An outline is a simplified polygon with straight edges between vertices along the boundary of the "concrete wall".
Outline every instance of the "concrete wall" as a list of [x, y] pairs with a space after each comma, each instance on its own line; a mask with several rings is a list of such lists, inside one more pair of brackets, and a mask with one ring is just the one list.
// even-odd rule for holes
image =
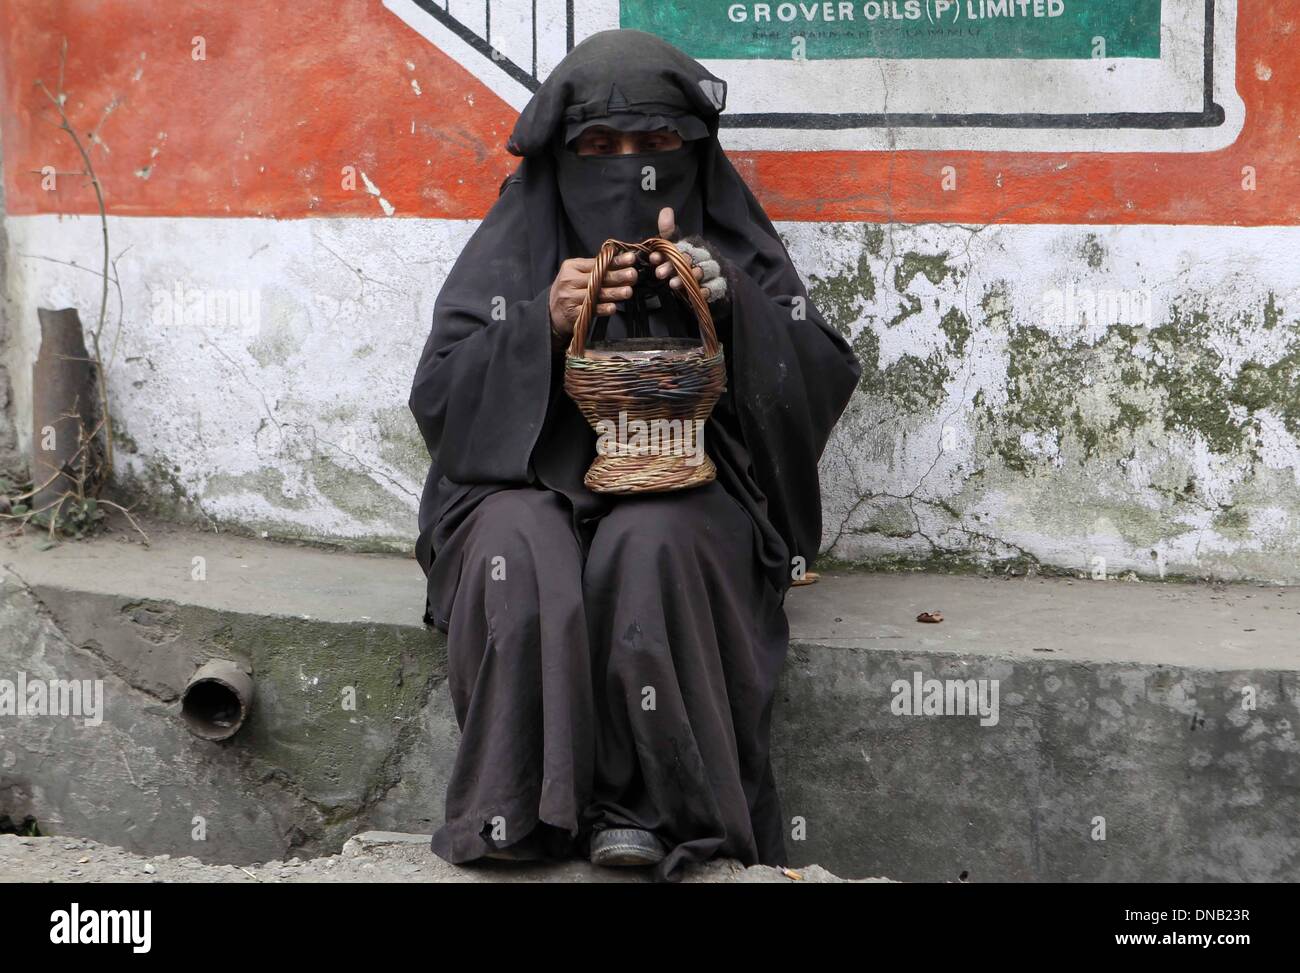
[[[922, 881], [1293, 881], [1300, 879], [1300, 763], [1294, 729], [1300, 702], [1294, 635], [1300, 592], [1224, 587], [852, 573], [791, 592], [791, 647], [774, 703], [773, 760], [792, 866], [818, 863], [843, 876]], [[145, 853], [244, 863], [336, 852], [349, 836], [373, 828], [428, 835], [438, 824], [459, 740], [447, 683], [445, 641], [418, 622], [419, 572], [404, 561], [172, 529], [147, 549], [105, 538], [40, 552], [34, 539], [8, 549], [0, 566], [0, 815], [35, 819], [45, 834], [86, 837]], [[181, 724], [179, 696], [195, 668], [212, 657], [237, 659], [255, 672], [256, 693], [247, 725], [222, 744], [198, 740]], [[992, 706], [949, 709], [920, 701], [922, 680], [958, 681]], [[38, 706], [55, 680], [81, 681], [83, 706]], [[949, 616], [942, 626], [914, 624], [917, 609], [938, 604]], [[193, 552], [204, 552], [206, 581], [190, 580]]]
[[[745, 48], [747, 34], [731, 26], [736, 56], [708, 61], [731, 84], [730, 109], [757, 122], [722, 132], [724, 144], [777, 223], [820, 309], [855, 343], [866, 377], [824, 460], [826, 551], [841, 562], [918, 565], [997, 563], [1092, 572], [1300, 581], [1300, 159], [1290, 121], [1300, 104], [1291, 15], [1259, 0], [1215, 4], [1215, 48], [1206, 50], [1189, 0], [1169, 0], [1158, 57], [1093, 58], [1078, 50], [1044, 61], [1026, 44], [1071, 44], [1068, 30], [1009, 42], [989, 24], [985, 46], [930, 51], [936, 61], [897, 56], [873, 73], [841, 55], [795, 62]], [[57, 75], [59, 37], [69, 36], [68, 109], [90, 129], [114, 102], [95, 156], [107, 191], [115, 280], [110, 307], [110, 394], [119, 432], [118, 475], [125, 488], [165, 513], [240, 529], [382, 549], [409, 550], [426, 459], [404, 402], [440, 283], [513, 162], [501, 147], [529, 87], [481, 51], [488, 25], [442, 19], [401, 0], [306, 11], [255, 0], [235, 11], [204, 1], [179, 25], [146, 4], [68, 3], [4, 9], [5, 295], [15, 312], [3, 357], [12, 379], [16, 430], [27, 437], [37, 306], [77, 306], [87, 322], [97, 315], [99, 230], [92, 193], [74, 176], [43, 186], [41, 169], [74, 170], [77, 159], [32, 84]], [[541, 75], [562, 51], [565, 24], [543, 3], [537, 58], [522, 66]], [[762, 118], [801, 103], [810, 119], [865, 113], [856, 124], [790, 129]], [[575, 36], [618, 22], [618, 4], [578, 2]], [[492, 43], [514, 59], [522, 26], [497, 11]], [[1026, 130], [1024, 116], [1050, 110], [1087, 121]], [[903, 111], [942, 114], [948, 126], [912, 125]], [[960, 119], [997, 109], [1005, 122], [971, 128]], [[1117, 125], [1115, 112], [1143, 114], [1140, 127]]]

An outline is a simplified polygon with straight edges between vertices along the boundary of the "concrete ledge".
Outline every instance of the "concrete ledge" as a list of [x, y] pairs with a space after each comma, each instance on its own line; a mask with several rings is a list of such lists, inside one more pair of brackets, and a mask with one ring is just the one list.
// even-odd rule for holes
[[[838, 874], [918, 880], [1243, 880], [1300, 878], [1300, 770], [1294, 727], [1300, 715], [1300, 590], [1287, 588], [850, 573], [791, 591], [792, 647], [774, 721], [774, 759], [786, 817], [792, 820], [791, 863], [819, 862]], [[423, 578], [412, 559], [324, 551], [152, 525], [152, 547], [112, 537], [40, 551], [32, 538], [0, 547], [0, 677], [104, 679], [106, 711], [99, 727], [72, 719], [0, 716], [0, 814], [33, 815], [45, 830], [118, 844], [129, 850], [239, 863], [336, 852], [358, 830], [428, 833], [438, 819], [458, 735], [444, 684], [445, 646], [419, 622]], [[258, 694], [251, 723], [229, 744], [204, 744], [180, 728], [177, 695], [194, 668], [210, 657], [243, 657], [257, 672]], [[997, 681], [997, 722], [970, 715], [899, 715], [900, 686], [918, 679]], [[917, 624], [918, 612], [943, 610], [942, 625]]]
[[[826, 574], [818, 584], [793, 589], [788, 605], [793, 641], [836, 647], [959, 652], [1017, 657], [1046, 652], [1059, 659], [1161, 663], [1212, 668], [1300, 668], [1300, 588], [1257, 584], [1189, 584], [921, 574]], [[222, 612], [333, 623], [391, 625], [423, 630], [419, 616], [424, 581], [414, 559], [340, 552], [151, 524], [148, 549], [127, 535], [39, 550], [40, 536], [28, 535], [0, 546], [0, 562], [35, 588], [173, 603]], [[946, 621], [940, 625], [917, 625], [915, 615], [930, 608], [943, 608]]]

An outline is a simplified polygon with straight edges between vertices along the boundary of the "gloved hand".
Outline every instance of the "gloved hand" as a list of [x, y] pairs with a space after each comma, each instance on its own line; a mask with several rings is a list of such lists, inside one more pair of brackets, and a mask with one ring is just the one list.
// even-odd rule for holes
[[[692, 259], [695, 270], [694, 275], [704, 291], [712, 315], [715, 319], [729, 315], [731, 306], [726, 263], [717, 247], [698, 235], [692, 235], [676, 240], [677, 230], [675, 215], [670, 207], [665, 207], [659, 214], [659, 234], [662, 238], [674, 241], [678, 249]], [[675, 271], [669, 266], [665, 266], [665, 258], [658, 254], [652, 254], [649, 261], [656, 266], [656, 275], [669, 280], [670, 286], [674, 283]]]
[[701, 270], [700, 285], [705, 292], [707, 301], [711, 304], [729, 301], [727, 279], [722, 267], [722, 259], [711, 251], [714, 247], [697, 234], [676, 242], [677, 248], [692, 259], [693, 263]]

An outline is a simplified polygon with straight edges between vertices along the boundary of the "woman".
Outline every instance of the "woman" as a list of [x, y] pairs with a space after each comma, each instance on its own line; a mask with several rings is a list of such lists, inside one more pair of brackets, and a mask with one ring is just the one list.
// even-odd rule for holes
[[[779, 236], [716, 142], [727, 86], [680, 50], [643, 31], [617, 30], [595, 34], [576, 46], [533, 96], [506, 145], [522, 161], [453, 267], [436, 300], [433, 327], [415, 376], [410, 404], [433, 459], [420, 508], [417, 555], [429, 581], [426, 620], [448, 634], [449, 684], [462, 738], [447, 793], [446, 822], [433, 836], [432, 849], [448, 862], [588, 853], [596, 864], [649, 864], [659, 880], [678, 880], [683, 864], [725, 854], [748, 864], [785, 864], [784, 828], [769, 756], [771, 702], [789, 644], [783, 602], [794, 564], [812, 562], [821, 537], [818, 458], [861, 373], [849, 347], [812, 306]], [[704, 448], [719, 470], [715, 482], [689, 490], [619, 497], [588, 492], [582, 479], [595, 454], [595, 436], [563, 390], [563, 354], [599, 248], [607, 237], [635, 242], [657, 233], [679, 240], [707, 294], [726, 357], [728, 386], [705, 427]], [[653, 334], [691, 334], [694, 317], [670, 294], [681, 289], [670, 264], [658, 259], [650, 279], [620, 259], [602, 281], [598, 314], [609, 315], [609, 337], [627, 331], [635, 308]]]

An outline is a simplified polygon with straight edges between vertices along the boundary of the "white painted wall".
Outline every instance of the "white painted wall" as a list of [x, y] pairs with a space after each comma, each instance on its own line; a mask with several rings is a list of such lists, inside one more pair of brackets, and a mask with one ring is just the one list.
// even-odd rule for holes
[[[1300, 580], [1300, 443], [1270, 402], [1241, 417], [1241, 442], [1217, 452], [1195, 427], [1168, 429], [1160, 419], [1169, 389], [1119, 383], [1111, 350], [1119, 332], [1104, 322], [1044, 324], [1044, 295], [1075, 287], [1151, 293], [1153, 325], [1170, 322], [1177, 306], [1204, 306], [1209, 319], [1197, 346], [1213, 349], [1214, 373], [1230, 382], [1243, 368], [1268, 366], [1296, 349], [1300, 308], [1300, 228], [991, 226], [983, 227], [887, 226], [877, 254], [866, 245], [870, 226], [794, 223], [779, 226], [815, 295], [830, 277], [851, 277], [863, 255], [876, 289], [869, 299], [841, 279], [834, 316], [878, 337], [882, 370], [906, 355], [939, 360], [951, 372], [936, 400], [919, 409], [860, 391], [823, 463], [827, 544], [841, 560], [929, 560], [936, 555], [1028, 556], [1061, 568], [1127, 571]], [[410, 547], [425, 461], [406, 403], [411, 375], [427, 333], [437, 289], [474, 226], [472, 222], [411, 219], [303, 220], [112, 218], [110, 232], [122, 294], [111, 294], [108, 348], [121, 323], [110, 371], [111, 408], [134, 449], [118, 448], [118, 475], [143, 482], [158, 499], [182, 492], [198, 517], [257, 531], [399, 549]], [[39, 344], [35, 308], [74, 306], [90, 325], [98, 308], [98, 220], [90, 217], [8, 217], [8, 294], [21, 315], [8, 351], [21, 432], [30, 435], [30, 368]], [[1029, 472], [1009, 468], [990, 444], [989, 408], [997, 416], [1015, 389], [1008, 377], [1010, 339], [1028, 327], [1040, 327], [1081, 358], [1101, 349], [1095, 376], [1068, 395], [1087, 423], [1104, 424], [1121, 402], [1147, 410], [1152, 420], [1115, 436], [1097, 455], [1085, 456], [1070, 427], [1020, 430], [1021, 445], [1037, 460]], [[229, 320], [214, 307], [179, 321], [171, 314], [177, 287], [207, 299], [242, 291], [246, 319]], [[899, 290], [894, 275], [914, 255], [945, 255], [948, 270], [937, 284], [921, 273]], [[955, 307], [972, 323], [969, 342], [959, 355], [948, 349], [940, 321]], [[1160, 349], [1139, 342], [1131, 358], [1149, 368]], [[1279, 315], [1271, 328], [1259, 312], [1272, 292]], [[889, 322], [915, 297], [921, 309], [896, 325]], [[1173, 499], [1173, 486], [1194, 485], [1189, 499]]]

